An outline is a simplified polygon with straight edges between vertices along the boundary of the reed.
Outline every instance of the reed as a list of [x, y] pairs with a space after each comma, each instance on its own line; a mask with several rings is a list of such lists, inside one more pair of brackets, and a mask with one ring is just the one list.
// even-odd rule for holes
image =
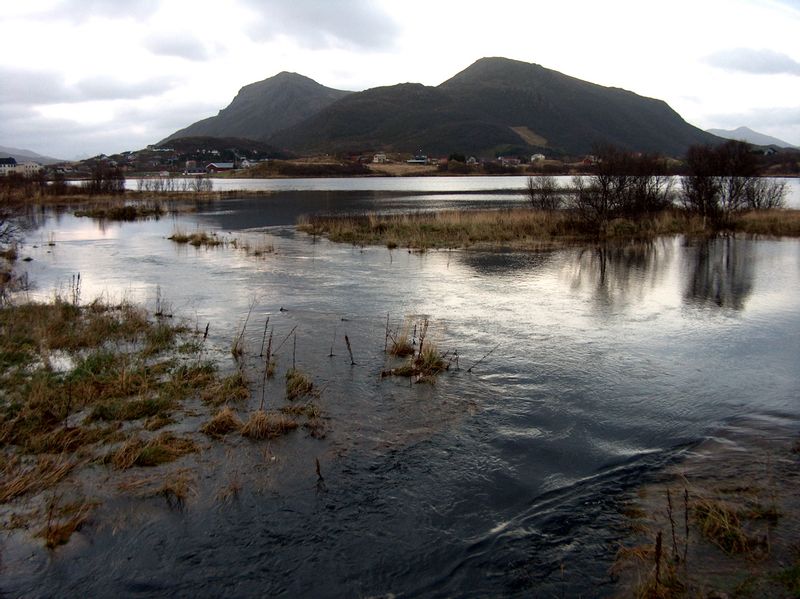
[[207, 422], [201, 426], [200, 431], [209, 436], [216, 438], [220, 438], [231, 432], [239, 432], [242, 428], [243, 424], [234, 411], [230, 407], [226, 406], [220, 410]]

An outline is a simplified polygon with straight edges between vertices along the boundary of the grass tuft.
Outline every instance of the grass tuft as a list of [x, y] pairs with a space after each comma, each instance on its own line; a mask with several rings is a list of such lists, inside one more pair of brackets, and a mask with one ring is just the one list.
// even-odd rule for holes
[[286, 393], [287, 399], [292, 400], [311, 394], [313, 390], [313, 383], [307, 375], [298, 369], [292, 368], [286, 372]]
[[268, 413], [263, 410], [257, 410], [251, 414], [247, 421], [243, 426], [241, 430], [243, 436], [257, 440], [269, 439], [281, 436], [297, 428], [298, 424], [293, 420], [279, 413]]
[[231, 432], [238, 431], [242, 429], [243, 424], [236, 414], [230, 407], [226, 406], [216, 413], [213, 418], [204, 424], [199, 430], [209, 436], [217, 438], [221, 437]]

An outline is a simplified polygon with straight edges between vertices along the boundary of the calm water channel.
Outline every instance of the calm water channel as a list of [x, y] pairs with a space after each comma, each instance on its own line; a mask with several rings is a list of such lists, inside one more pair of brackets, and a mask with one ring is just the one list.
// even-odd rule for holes
[[[231, 340], [253, 303], [247, 338], [254, 365], [267, 315], [279, 339], [297, 327], [297, 361], [323, 391], [319, 401], [329, 426], [326, 439], [312, 439], [301, 431], [266, 445], [235, 438], [210, 447], [195, 463], [201, 473], [198, 492], [182, 511], [169, 511], [162, 500], [105, 503], [81, 536], [53, 555], [31, 546], [3, 546], [0, 594], [11, 596], [204, 596], [368, 597], [603, 596], [614, 591], [607, 572], [623, 530], [619, 507], [627, 494], [692, 445], [745, 417], [800, 429], [800, 241], [721, 238], [704, 242], [671, 238], [639, 246], [570, 248], [544, 253], [463, 251], [416, 253], [379, 247], [356, 248], [312, 239], [291, 226], [301, 213], [414, 210], [445, 207], [467, 208], [512, 197], [447, 195], [388, 196], [367, 191], [277, 192], [266, 197], [201, 205], [198, 212], [154, 221], [107, 225], [65, 214], [47, 214], [22, 250], [37, 297], [47, 297], [80, 272], [84, 300], [103, 295], [129, 298], [153, 308], [157, 293], [199, 329], [210, 323], [211, 354], [227, 369]], [[386, 315], [396, 327], [406, 317], [427, 316], [439, 348], [458, 352], [460, 368], [441, 375], [434, 386], [381, 377]], [[166, 238], [175, 230], [199, 228], [274, 246], [275, 252], [258, 259], [230, 246], [207, 250], [177, 245]], [[234, 476], [243, 485], [239, 500], [222, 504], [214, 491]], [[269, 402], [280, 403], [280, 380], [268, 392]], [[291, 364], [291, 349], [278, 355], [280, 370]], [[351, 339], [356, 365], [351, 365], [342, 335]], [[319, 458], [325, 483], [318, 486], [314, 459]]]

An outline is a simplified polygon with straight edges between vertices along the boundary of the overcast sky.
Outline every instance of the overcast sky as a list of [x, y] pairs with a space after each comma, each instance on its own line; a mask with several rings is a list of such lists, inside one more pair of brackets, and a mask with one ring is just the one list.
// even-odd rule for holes
[[748, 126], [800, 146], [800, 0], [674, 0], [667, 2], [636, 0], [507, 1], [498, 3], [482, 1], [276, 0], [25, 0], [0, 4], [0, 144], [65, 158], [139, 149], [227, 106], [241, 86], [287, 70], [304, 74], [329, 87], [354, 90], [409, 81], [437, 85], [483, 56], [501, 56], [538, 64], [599, 84], [624, 88], [642, 95], [664, 99], [688, 121], [702, 128]]

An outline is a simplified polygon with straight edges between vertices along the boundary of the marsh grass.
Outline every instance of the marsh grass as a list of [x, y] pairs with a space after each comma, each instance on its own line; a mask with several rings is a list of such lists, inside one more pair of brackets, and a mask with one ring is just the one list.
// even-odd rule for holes
[[288, 400], [294, 400], [298, 398], [312, 394], [313, 390], [313, 383], [307, 374], [296, 368], [290, 368], [286, 373], [286, 396]]
[[239, 432], [242, 428], [243, 424], [234, 411], [228, 405], [221, 409], [207, 422], [201, 426], [200, 431], [207, 435], [215, 438], [219, 438], [231, 432]]
[[203, 389], [200, 396], [203, 401], [214, 406], [218, 406], [230, 402], [237, 402], [247, 400], [250, 396], [250, 391], [248, 382], [243, 371], [238, 369], [234, 373], [217, 380]]
[[[437, 347], [435, 341], [431, 340], [428, 334], [430, 323], [429, 319], [425, 318], [417, 321], [412, 318], [406, 318], [402, 329], [393, 335], [389, 332], [389, 338], [393, 341], [386, 352], [392, 356], [408, 358], [404, 364], [381, 371], [381, 377], [395, 376], [415, 378], [419, 382], [433, 383], [437, 375], [449, 369], [450, 363]], [[412, 329], [412, 324], [414, 333], [411, 333], [411, 340], [409, 340], [409, 333]], [[414, 338], [418, 335], [418, 341]]]
[[176, 509], [182, 509], [185, 505], [190, 496], [196, 494], [196, 487], [194, 478], [188, 470], [180, 470], [178, 471], [169, 473], [163, 483], [156, 491], [157, 494], [164, 497], [169, 507]]
[[241, 430], [242, 435], [251, 439], [258, 440], [270, 439], [279, 437], [297, 428], [298, 425], [296, 421], [280, 413], [269, 413], [263, 410], [253, 411]]
[[168, 239], [179, 244], [188, 244], [194, 247], [216, 247], [225, 245], [226, 241], [215, 233], [211, 233], [201, 230], [188, 233], [177, 229]]
[[11, 459], [5, 466], [3, 470], [3, 481], [0, 485], [0, 503], [5, 503], [17, 497], [43, 490], [55, 485], [67, 476], [79, 463], [64, 455], [57, 456], [40, 456], [32, 461], [27, 460], [23, 461], [17, 456]]
[[59, 505], [59, 498], [53, 496], [48, 504], [48, 513], [46, 526], [36, 535], [44, 539], [47, 547], [53, 549], [68, 542], [73, 533], [77, 531], [88, 520], [90, 512], [96, 504], [84, 501], [62, 505]]
[[90, 206], [75, 210], [74, 215], [77, 217], [87, 217], [99, 220], [120, 221], [133, 221], [142, 219], [153, 218], [157, 219], [166, 214], [166, 211], [160, 202], [143, 202], [130, 204], [126, 204], [121, 202], [117, 204], [107, 202], [100, 204], [95, 204]]
[[[447, 211], [398, 215], [334, 216], [301, 217], [296, 225], [299, 230], [314, 236], [327, 236], [331, 241], [359, 245], [384, 245], [389, 248], [403, 247], [416, 250], [497, 246], [525, 249], [539, 249], [596, 239], [617, 240], [642, 240], [664, 235], [686, 234], [691, 236], [714, 234], [714, 230], [700, 218], [677, 208], [666, 210], [635, 219], [617, 218], [600, 227], [590, 226], [576, 214], [569, 211], [539, 211], [525, 208], [506, 210]], [[779, 236], [800, 236], [800, 211], [777, 209], [735, 214], [727, 227], [732, 230], [752, 234]]]
[[133, 436], [118, 449], [110, 455], [109, 460], [116, 469], [123, 470], [136, 466], [141, 467], [151, 467], [173, 461], [187, 454], [198, 452], [200, 448], [193, 440], [187, 437], [180, 437], [170, 432], [164, 432], [147, 441], [137, 436]]

